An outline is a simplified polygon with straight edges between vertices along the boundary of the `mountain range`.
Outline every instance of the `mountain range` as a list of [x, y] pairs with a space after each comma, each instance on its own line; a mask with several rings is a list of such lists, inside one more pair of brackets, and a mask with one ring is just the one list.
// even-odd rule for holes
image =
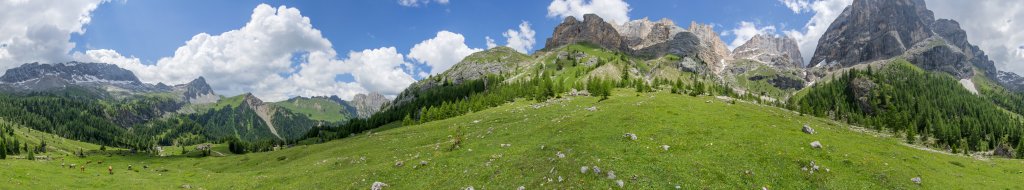
[[[493, 89], [519, 85], [540, 87], [535, 91], [558, 96], [573, 91], [593, 90], [591, 83], [607, 82], [618, 88], [634, 87], [640, 91], [670, 88], [681, 93], [733, 96], [776, 105], [794, 107], [803, 94], [815, 92], [817, 86], [861, 69], [883, 69], [903, 59], [921, 69], [949, 74], [961, 84], [962, 88], [984, 97], [1012, 112], [1017, 110], [1013, 98], [1024, 89], [1024, 78], [1009, 72], [999, 71], [983, 51], [968, 41], [966, 33], [955, 20], [936, 19], [923, 0], [857, 0], [840, 14], [818, 42], [818, 46], [806, 67], [795, 38], [769, 34], [759, 34], [730, 51], [712, 25], [691, 22], [685, 29], [666, 17], [655, 21], [645, 18], [618, 24], [608, 22], [596, 14], [585, 14], [581, 20], [569, 15], [556, 27], [542, 49], [529, 56], [507, 47], [498, 47], [471, 54], [444, 72], [413, 83], [392, 101], [379, 93], [359, 94], [348, 102], [336, 96], [296, 97], [280, 102], [265, 102], [248, 93], [232, 97], [219, 96], [202, 76], [188, 83], [175, 85], [142, 83], [132, 72], [110, 64], [73, 62], [48, 64], [30, 63], [8, 70], [0, 79], [0, 90], [16, 99], [43, 96], [105, 106], [91, 115], [109, 120], [122, 128], [109, 130], [138, 131], [162, 135], [161, 145], [187, 141], [193, 143], [232, 137], [248, 141], [296, 141], [321, 135], [320, 131], [330, 131], [345, 136], [407, 118], [420, 121], [434, 108], [460, 105], [473, 100], [473, 95], [492, 93]], [[873, 113], [867, 94], [878, 92], [873, 81], [861, 81], [860, 86], [850, 85], [851, 93], [866, 112]], [[183, 133], [179, 128], [184, 123], [194, 123], [202, 128]], [[521, 95], [508, 95], [501, 98], [514, 98]]]

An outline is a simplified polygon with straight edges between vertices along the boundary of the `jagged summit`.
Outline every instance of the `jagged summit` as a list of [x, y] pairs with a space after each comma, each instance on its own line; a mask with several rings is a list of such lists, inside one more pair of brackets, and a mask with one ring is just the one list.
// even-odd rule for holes
[[214, 103], [220, 98], [207, 83], [204, 77], [201, 76], [186, 84], [176, 85], [176, 88], [184, 89], [184, 99], [192, 103]]
[[856, 0], [832, 23], [821, 39], [808, 67], [821, 67], [842, 68], [868, 62], [888, 59], [899, 56], [924, 69], [946, 72], [962, 79], [968, 79], [975, 75], [975, 67], [995, 81], [1000, 81], [995, 77], [998, 73], [994, 64], [981, 49], [969, 43], [965, 32], [956, 21], [945, 19], [935, 20], [933, 12], [928, 10], [924, 0]]
[[831, 24], [818, 43], [817, 49], [810, 61], [809, 67], [825, 64], [836, 64], [844, 66], [848, 66], [864, 62], [891, 58], [902, 54], [916, 44], [924, 41], [933, 35], [931, 27], [934, 22], [934, 14], [927, 9], [923, 0], [855, 0], [852, 5], [848, 6], [835, 21]]
[[563, 22], [556, 27], [552, 36], [547, 39], [544, 50], [549, 50], [569, 44], [580, 43], [590, 43], [607, 49], [620, 50], [625, 47], [622, 38], [612, 24], [606, 22], [600, 17], [595, 14], [586, 14], [582, 22], [571, 16], [565, 18]]
[[0, 79], [0, 81], [8, 83], [15, 83], [44, 78], [51, 78], [64, 80], [72, 83], [95, 82], [107, 81], [111, 82], [132, 83], [141, 83], [137, 77], [130, 71], [120, 68], [115, 65], [100, 63], [89, 63], [70, 62], [66, 63], [59, 63], [49, 64], [31, 63], [25, 64], [15, 68], [9, 69]]
[[391, 100], [388, 99], [383, 95], [376, 92], [372, 92], [368, 94], [359, 94], [353, 97], [351, 102], [351, 106], [355, 107], [356, 111], [356, 116], [359, 118], [367, 118], [378, 112], [385, 107]]
[[745, 43], [734, 50], [732, 56], [737, 59], [745, 59], [756, 60], [777, 67], [783, 67], [800, 68], [803, 64], [803, 59], [799, 50], [796, 40], [790, 37], [774, 36], [772, 35], [758, 34]]

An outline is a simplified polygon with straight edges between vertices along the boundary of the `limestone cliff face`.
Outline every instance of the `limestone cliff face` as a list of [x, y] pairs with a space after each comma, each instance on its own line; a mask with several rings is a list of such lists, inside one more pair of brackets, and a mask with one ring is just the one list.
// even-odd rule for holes
[[800, 68], [803, 64], [803, 59], [796, 42], [794, 38], [758, 34], [742, 45], [736, 48], [733, 52], [734, 59], [747, 59], [759, 61], [776, 67], [795, 68]]
[[556, 27], [552, 37], [547, 39], [544, 49], [549, 50], [562, 46], [575, 43], [590, 43], [606, 49], [616, 50], [620, 50], [624, 49], [623, 39], [612, 25], [606, 22], [601, 18], [594, 14], [586, 14], [583, 21], [579, 21], [574, 17], [570, 16], [565, 18], [563, 22]]
[[697, 36], [700, 41], [700, 46], [701, 48], [698, 53], [698, 57], [706, 62], [713, 71], [718, 72], [725, 68], [727, 62], [733, 60], [730, 52], [728, 48], [720, 38], [717, 32], [715, 32], [713, 26], [692, 22], [688, 31]]
[[817, 48], [808, 66], [813, 67], [819, 65], [839, 65], [846, 67], [865, 62], [886, 59], [903, 54], [915, 44], [925, 41], [933, 35], [931, 26], [934, 22], [933, 13], [927, 9], [923, 0], [856, 0], [853, 4], [845, 9], [841, 14], [829, 27], [819, 41]]
[[902, 56], [912, 63], [925, 69], [946, 72], [960, 78], [969, 78], [975, 75], [973, 67], [980, 68], [981, 73], [994, 79], [999, 74], [994, 64], [980, 48], [971, 44], [967, 39], [966, 33], [956, 21], [945, 19], [935, 20], [932, 11], [928, 10], [923, 0], [855, 0], [831, 25], [819, 41], [818, 47], [808, 67], [832, 67], [841, 68], [872, 61], [885, 60], [898, 56]]
[[359, 94], [354, 97], [351, 102], [351, 105], [355, 107], [356, 113], [357, 118], [368, 118], [374, 114], [378, 112], [387, 105], [390, 101], [385, 96], [375, 92], [367, 94]]
[[622, 25], [615, 26], [616, 29], [622, 37], [627, 47], [634, 50], [647, 48], [648, 47], [674, 39], [675, 35], [686, 30], [685, 29], [678, 27], [673, 21], [666, 18], [653, 22], [646, 18], [639, 19], [627, 22]]

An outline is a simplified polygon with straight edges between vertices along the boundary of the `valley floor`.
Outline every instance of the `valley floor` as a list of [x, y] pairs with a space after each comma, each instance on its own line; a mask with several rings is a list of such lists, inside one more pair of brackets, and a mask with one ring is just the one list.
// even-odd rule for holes
[[[460, 189], [472, 186], [476, 189], [515, 189], [521, 186], [531, 189], [602, 189], [622, 187], [628, 189], [840, 189], [1024, 189], [1024, 161], [994, 158], [982, 160], [916, 149], [906, 145], [898, 138], [877, 136], [857, 131], [846, 125], [777, 108], [738, 101], [734, 104], [716, 97], [694, 97], [664, 93], [635, 93], [619, 89], [610, 99], [602, 101], [593, 97], [568, 97], [540, 103], [525, 100], [449, 119], [366, 134], [320, 144], [295, 147], [273, 152], [205, 158], [130, 156], [95, 154], [85, 158], [69, 157], [46, 161], [0, 160], [0, 189], [107, 189], [111, 188], [154, 189], [196, 188], [209, 189], [368, 189], [375, 182], [388, 183], [388, 189]], [[85, 170], [61, 167], [62, 163], [83, 165], [88, 161], [100, 161], [104, 164], [86, 164]], [[801, 132], [804, 123], [812, 127], [818, 132], [812, 135]], [[814, 149], [809, 143], [819, 141], [824, 148]], [[114, 175], [108, 174], [107, 166], [114, 166]], [[920, 177], [922, 183], [916, 184], [910, 179]], [[129, 164], [137, 171], [126, 171]], [[627, 134], [635, 134], [633, 141]]]

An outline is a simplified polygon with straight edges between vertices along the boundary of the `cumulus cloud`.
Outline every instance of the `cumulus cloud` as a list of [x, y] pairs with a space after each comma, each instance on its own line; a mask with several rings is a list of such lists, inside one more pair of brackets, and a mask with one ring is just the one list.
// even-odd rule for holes
[[810, 11], [811, 4], [806, 0], [779, 0], [779, 2], [783, 3], [786, 7], [790, 9], [795, 13], [800, 13]]
[[533, 46], [536, 42], [535, 37], [535, 31], [530, 28], [530, 24], [526, 21], [522, 21], [522, 23], [518, 26], [518, 30], [509, 29], [509, 30], [503, 33], [503, 35], [507, 40], [507, 46], [518, 51], [522, 53], [527, 53], [532, 50]]
[[69, 52], [76, 45], [69, 40], [72, 33], [85, 33], [83, 26], [91, 22], [91, 12], [97, 8], [99, 4], [106, 2], [105, 0], [40, 0], [22, 1], [17, 0], [13, 1], [0, 1], [0, 24], [0, 45], [0, 75], [8, 69], [29, 62], [55, 62], [66, 61], [70, 59]]
[[476, 48], [470, 48], [465, 43], [465, 38], [460, 34], [447, 31], [439, 31], [434, 38], [423, 41], [415, 45], [410, 49], [409, 58], [418, 62], [423, 63], [431, 67], [430, 75], [441, 73], [460, 61], [465, 57], [471, 54], [483, 50]]
[[421, 5], [425, 5], [428, 4], [433, 1], [439, 4], [448, 4], [450, 0], [399, 0], [398, 3], [403, 6], [410, 7], [417, 7]]
[[497, 47], [497, 45], [494, 39], [490, 38], [489, 36], [485, 36], [485, 38], [487, 49], [491, 49], [492, 48]]
[[984, 50], [1000, 69], [1024, 74], [1024, 55], [1020, 47], [1024, 42], [1024, 1], [1016, 0], [961, 1], [955, 0], [926, 0], [927, 5], [935, 14], [936, 18], [944, 18], [956, 20], [967, 33], [969, 41]]
[[[137, 58], [123, 56], [112, 50], [93, 50], [74, 54], [75, 58], [80, 60], [112, 63], [135, 72], [142, 81], [151, 83], [160, 82], [171, 84], [185, 83], [200, 76], [206, 77], [208, 82], [219, 94], [232, 95], [251, 92], [261, 98], [271, 101], [279, 101], [295, 96], [337, 95], [348, 100], [357, 93], [375, 91], [390, 96], [394, 96], [414, 81], [411, 76], [402, 70], [402, 65], [407, 64], [402, 56], [393, 47], [351, 52], [346, 60], [339, 60], [331, 42], [322, 36], [320, 31], [313, 27], [308, 17], [302, 16], [298, 9], [282, 6], [275, 8], [262, 3], [254, 9], [249, 22], [241, 28], [214, 35], [203, 33], [198, 34], [177, 49], [172, 57], [165, 57], [151, 65], [142, 64]], [[336, 81], [336, 76], [350, 73], [356, 81], [350, 82]]]
[[847, 6], [852, 4], [853, 0], [819, 0], [809, 4], [809, 12], [813, 12], [814, 14], [811, 19], [807, 22], [801, 30], [788, 30], [783, 33], [788, 36], [796, 39], [801, 53], [804, 60], [809, 61], [813, 55], [819, 39], [826, 31], [831, 24], [842, 12]]
[[728, 45], [730, 50], [733, 50], [737, 47], [741, 46], [755, 36], [759, 34], [772, 35], [776, 32], [776, 27], [771, 25], [758, 28], [753, 22], [748, 22], [744, 21], [740, 22], [738, 27], [734, 29], [724, 32], [726, 36], [727, 35], [736, 35], [735, 39]]
[[570, 16], [573, 16], [581, 20], [583, 15], [591, 13], [596, 14], [605, 20], [618, 25], [620, 25], [630, 20], [628, 14], [630, 10], [628, 4], [622, 0], [553, 0], [549, 6], [547, 16], [550, 17], [557, 17], [562, 18]]

